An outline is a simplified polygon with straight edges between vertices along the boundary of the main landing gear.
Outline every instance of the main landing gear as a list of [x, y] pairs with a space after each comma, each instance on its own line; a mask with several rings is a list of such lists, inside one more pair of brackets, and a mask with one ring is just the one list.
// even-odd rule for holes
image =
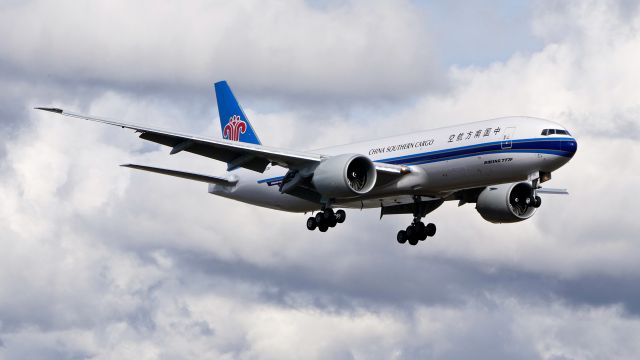
[[326, 232], [330, 228], [335, 227], [339, 223], [343, 223], [346, 218], [346, 212], [342, 209], [335, 211], [331, 208], [326, 208], [326, 209], [307, 219], [307, 228], [312, 231], [316, 229], [322, 232]]
[[397, 234], [397, 239], [398, 243], [403, 244], [408, 241], [410, 245], [414, 246], [417, 245], [419, 241], [423, 241], [428, 237], [434, 236], [436, 232], [436, 225], [432, 223], [424, 224], [420, 219], [425, 216], [428, 211], [423, 207], [419, 196], [414, 196], [413, 222], [404, 230], [400, 230]]
[[436, 231], [436, 227], [434, 223], [429, 223], [426, 225], [419, 220], [421, 218], [415, 217], [411, 225], [410, 225], [404, 230], [400, 230], [397, 235], [397, 239], [398, 243], [403, 244], [408, 241], [411, 246], [417, 245], [419, 241], [424, 241], [427, 237], [431, 237], [435, 235]]

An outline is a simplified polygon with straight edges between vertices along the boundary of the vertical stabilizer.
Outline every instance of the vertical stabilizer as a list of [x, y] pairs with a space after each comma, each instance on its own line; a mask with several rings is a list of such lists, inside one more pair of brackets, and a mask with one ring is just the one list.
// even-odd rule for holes
[[245, 114], [226, 81], [221, 81], [214, 84], [219, 113], [223, 138], [229, 140], [257, 144], [262, 144]]

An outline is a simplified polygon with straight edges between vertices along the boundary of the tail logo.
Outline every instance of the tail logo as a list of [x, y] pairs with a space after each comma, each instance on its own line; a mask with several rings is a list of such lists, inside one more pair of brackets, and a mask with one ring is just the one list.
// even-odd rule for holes
[[223, 130], [223, 138], [234, 141], [239, 141], [240, 135], [245, 133], [247, 128], [246, 122], [242, 121], [238, 115], [233, 115], [229, 121], [226, 125]]

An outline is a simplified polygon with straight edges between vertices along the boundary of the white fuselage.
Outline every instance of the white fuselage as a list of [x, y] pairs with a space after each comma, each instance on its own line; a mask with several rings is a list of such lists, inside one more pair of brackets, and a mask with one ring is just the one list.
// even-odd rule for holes
[[[414, 195], [441, 197], [459, 190], [527, 180], [541, 172], [551, 173], [568, 162], [576, 151], [577, 141], [569, 135], [541, 135], [544, 129], [566, 129], [557, 123], [542, 119], [526, 117], [506, 117], [368, 141], [316, 150], [312, 152], [328, 156], [349, 153], [361, 154], [369, 157], [372, 161], [408, 166], [413, 171], [388, 186], [378, 187], [364, 197], [336, 202], [335, 207], [371, 208], [406, 202]], [[239, 180], [234, 186], [208, 185], [210, 193], [256, 205], [284, 211], [303, 212], [318, 210], [322, 205], [279, 192], [279, 185], [287, 169], [277, 166], [271, 166], [263, 173], [240, 169], [229, 172], [228, 176]]]

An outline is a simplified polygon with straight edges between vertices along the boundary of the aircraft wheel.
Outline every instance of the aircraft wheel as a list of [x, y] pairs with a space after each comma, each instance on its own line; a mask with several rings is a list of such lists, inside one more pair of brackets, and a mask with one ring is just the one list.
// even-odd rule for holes
[[536, 208], [540, 207], [541, 203], [541, 198], [539, 196], [535, 196], [535, 200], [533, 206], [535, 208]]
[[340, 209], [335, 212], [335, 216], [337, 221], [337, 223], [342, 223], [345, 221], [346, 217], [346, 213], [344, 210]]
[[320, 232], [326, 232], [328, 229], [328, 225], [323, 223], [323, 224], [318, 225], [318, 228]]
[[324, 216], [326, 220], [328, 220], [334, 218], [335, 215], [333, 209], [329, 208], [328, 208], [324, 210]]
[[406, 232], [407, 233], [408, 241], [410, 245], [416, 245], [419, 241], [419, 234], [417, 231], [417, 227], [413, 225], [408, 226]]
[[423, 241], [427, 238], [426, 228], [423, 222], [420, 222], [415, 225], [416, 227], [417, 234], [418, 240]]
[[320, 212], [315, 215], [315, 217], [316, 225], [319, 226], [324, 223], [325, 223], [325, 219], [323, 214], [324, 213]]
[[407, 234], [405, 230], [400, 230], [397, 235], [397, 242], [401, 244], [404, 244], [407, 240]]
[[314, 217], [309, 217], [307, 220], [306, 227], [307, 225], [307, 229], [312, 231], [316, 229], [317, 225], [317, 223]]
[[327, 225], [332, 228], [336, 226], [337, 222], [337, 220], [335, 216], [334, 216], [326, 220]]
[[432, 223], [428, 223], [425, 228], [425, 232], [428, 237], [431, 237], [435, 235], [436, 231], [436, 225]]
[[416, 227], [412, 225], [411, 225], [406, 228], [406, 232], [408, 240], [410, 241], [415, 238], [417, 239]]

